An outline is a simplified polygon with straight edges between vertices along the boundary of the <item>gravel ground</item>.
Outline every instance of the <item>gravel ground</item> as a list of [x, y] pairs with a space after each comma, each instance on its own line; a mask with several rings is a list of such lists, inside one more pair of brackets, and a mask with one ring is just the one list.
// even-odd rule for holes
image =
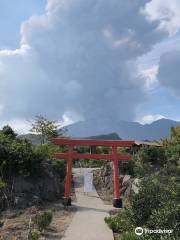
[[38, 208], [37, 207], [33, 207], [23, 210], [9, 210], [3, 213], [2, 217], [1, 218], [1, 223], [2, 221], [4, 226], [0, 227], [0, 237], [5, 237], [2, 239], [13, 240], [27, 240], [29, 225], [30, 218], [34, 216], [39, 212], [47, 210], [51, 210], [53, 213], [53, 220], [49, 227], [46, 229], [42, 235], [41, 239], [48, 240], [57, 240], [61, 239], [64, 234], [64, 233], [71, 222], [73, 217], [76, 210], [74, 207], [70, 207], [66, 208], [59, 202], [55, 202], [57, 203], [52, 203], [42, 207], [42, 206]]

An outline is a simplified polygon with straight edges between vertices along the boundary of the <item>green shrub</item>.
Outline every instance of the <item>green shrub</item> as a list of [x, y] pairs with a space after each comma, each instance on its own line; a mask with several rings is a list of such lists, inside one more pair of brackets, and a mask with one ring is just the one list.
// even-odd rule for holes
[[173, 231], [174, 232], [170, 235], [173, 237], [176, 237], [178, 240], [180, 236], [180, 205], [175, 204], [173, 201], [168, 201], [167, 203], [163, 202], [160, 207], [156, 210], [153, 211], [151, 216], [150, 217], [148, 222], [147, 225], [150, 229], [172, 229]]
[[4, 209], [5, 205], [5, 201], [4, 192], [6, 188], [6, 184], [0, 177], [0, 212]]
[[148, 175], [152, 174], [154, 171], [153, 167], [152, 166], [149, 162], [143, 162], [141, 158], [139, 156], [135, 155], [134, 157], [133, 155], [133, 164], [132, 162], [133, 168], [133, 175], [134, 177], [143, 178]]
[[[128, 209], [124, 210], [125, 214], [118, 214], [117, 216], [106, 218], [105, 220], [114, 232], [120, 233], [119, 240], [134, 240], [138, 239], [147, 240], [180, 240], [180, 207], [179, 203], [180, 197], [180, 180], [179, 176], [180, 170], [180, 127], [172, 128], [171, 138], [167, 140], [164, 140], [162, 148], [148, 147], [150, 148], [142, 148], [138, 154], [134, 156], [134, 175], [140, 179], [138, 189], [138, 193], [132, 193], [130, 197], [130, 203]], [[173, 233], [171, 235], [165, 234], [161, 235], [157, 234], [144, 234], [139, 237], [135, 235], [134, 230], [137, 226], [149, 229], [172, 229]]]
[[129, 229], [133, 229], [133, 225], [131, 223], [128, 218], [128, 216], [127, 216], [125, 211], [123, 211], [114, 216], [105, 217], [105, 221], [108, 225], [113, 231], [113, 232], [117, 232], [120, 233], [126, 231], [124, 232], [131, 230]]
[[[180, 238], [180, 208], [179, 201], [180, 197], [179, 178], [175, 176], [171, 177], [170, 176], [162, 175], [160, 171], [159, 173], [151, 174], [151, 175], [142, 179], [139, 184], [139, 189], [138, 193], [131, 195], [130, 202], [130, 207], [121, 212], [115, 216], [110, 217], [105, 219], [106, 222], [113, 231], [115, 232], [124, 234], [124, 238], [122, 239], [134, 239], [133, 235], [124, 233], [127, 232], [133, 232], [136, 226], [152, 229], [172, 229], [171, 239], [174, 240], [174, 239], [179, 240]], [[153, 235], [145, 235], [141, 236], [141, 240], [159, 240], [159, 234], [155, 234]], [[161, 239], [169, 239], [167, 234], [164, 234]]]
[[6, 187], [6, 183], [0, 178], [0, 194], [2, 194]]
[[41, 144], [33, 146], [33, 150], [35, 154], [41, 158], [43, 160], [48, 160], [54, 158], [55, 151], [56, 152], [60, 152], [64, 151], [64, 147], [62, 146], [57, 146], [50, 143], [44, 143], [46, 144]]
[[66, 168], [66, 161], [64, 160], [53, 160], [52, 164], [53, 162], [53, 169], [59, 174], [63, 177], [65, 177], [66, 171], [65, 172]]
[[131, 175], [133, 176], [134, 174], [134, 161], [119, 161], [118, 165], [119, 163], [119, 169], [121, 170], [119, 170], [122, 174]]
[[134, 231], [129, 231], [131, 232], [125, 232], [117, 238], [119, 239], [117, 240], [179, 240], [179, 238], [174, 238], [173, 236], [171, 237], [165, 234], [160, 236], [159, 234], [143, 234], [139, 236], [136, 235]]
[[65, 198], [64, 196], [63, 201], [64, 202], [62, 202], [65, 207], [72, 205], [71, 204], [71, 198]]
[[[161, 239], [160, 236], [156, 234], [157, 235], [153, 235], [143, 234], [139, 236], [136, 235], [134, 231], [130, 232], [126, 232], [121, 235], [118, 239], [119, 240], [170, 240], [167, 236], [163, 237], [165, 236], [161, 236]], [[175, 239], [170, 239], [173, 240]]]
[[40, 231], [44, 230], [47, 226], [49, 226], [52, 221], [53, 215], [51, 211], [45, 211], [35, 216], [34, 221], [34, 222], [37, 226]]
[[120, 226], [118, 222], [116, 221], [115, 217], [113, 217], [109, 216], [111, 217], [105, 217], [104, 221], [105, 219], [105, 221], [113, 232], [119, 232], [119, 228]]
[[32, 229], [31, 232], [31, 239], [34, 240], [38, 240], [40, 238], [41, 234], [41, 232], [37, 229]]
[[12, 139], [15, 139], [17, 135], [9, 125], [7, 125], [3, 127], [2, 131], [3, 135], [4, 135]]
[[[179, 201], [180, 194], [179, 183], [179, 178], [174, 177], [164, 176], [160, 173], [155, 173], [141, 180], [138, 193], [131, 196], [130, 203], [131, 208], [127, 211], [129, 215], [129, 218], [133, 221], [135, 226], [141, 226], [147, 224], [151, 215], [163, 206], [169, 208], [167, 203], [171, 203], [172, 206], [177, 206]], [[165, 220], [162, 216], [161, 221], [163, 226]], [[169, 216], [172, 222], [173, 219]]]
[[35, 146], [34, 147], [34, 153], [41, 157], [43, 159], [41, 160], [46, 160], [51, 158], [51, 153], [50, 148], [48, 144], [40, 144]]
[[57, 147], [51, 144], [45, 144], [33, 146], [31, 142], [26, 139], [22, 139], [16, 136], [16, 135], [10, 127], [7, 126], [0, 130], [0, 165], [1, 175], [6, 178], [10, 178], [14, 175], [19, 174], [25, 176], [34, 176], [38, 174], [39, 176], [41, 168], [41, 163], [43, 160], [52, 159], [53, 156], [57, 148]]
[[40, 167], [40, 163], [43, 159], [33, 151], [33, 147], [31, 143], [28, 140], [16, 138], [9, 138], [11, 137], [5, 135], [0, 132], [0, 162], [1, 174], [5, 177], [10, 177], [16, 174], [20, 174], [25, 176], [34, 175], [39, 171]]
[[149, 146], [147, 147], [142, 147], [139, 153], [139, 157], [141, 158], [144, 163], [148, 163], [146, 162], [153, 164], [151, 165], [155, 165], [157, 164], [161, 166], [163, 166], [165, 161], [164, 162], [165, 158], [165, 152], [163, 148], [159, 148], [155, 146]]
[[89, 167], [92, 168], [97, 168], [98, 166], [98, 168], [102, 166], [103, 166], [105, 161], [101, 160], [91, 159], [81, 159], [77, 161], [74, 161], [74, 166], [77, 167], [75, 166], [87, 168]]

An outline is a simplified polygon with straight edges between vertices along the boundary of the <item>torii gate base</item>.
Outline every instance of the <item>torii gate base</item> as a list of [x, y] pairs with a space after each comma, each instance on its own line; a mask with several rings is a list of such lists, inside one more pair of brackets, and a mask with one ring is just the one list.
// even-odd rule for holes
[[[120, 197], [119, 171], [118, 162], [119, 160], [123, 160], [127, 161], [132, 159], [130, 155], [123, 155], [118, 153], [118, 147], [132, 147], [134, 143], [134, 141], [115, 140], [103, 140], [81, 139], [59, 138], [55, 138], [51, 141], [57, 145], [67, 145], [68, 147], [68, 152], [62, 153], [57, 153], [55, 154], [55, 158], [60, 159], [66, 159], [67, 161], [67, 169], [65, 186], [64, 201], [66, 205], [71, 205], [71, 198], [70, 196], [71, 192], [71, 188], [72, 166], [72, 161], [75, 159], [81, 159], [85, 158], [89, 159], [110, 160], [114, 161], [113, 162], [113, 169], [114, 189], [114, 193], [113, 206], [117, 208], [122, 208], [123, 204], [122, 205], [122, 200]], [[110, 154], [106, 154], [80, 153], [75, 152], [74, 149], [75, 146], [107, 146], [111, 147], [112, 150]]]

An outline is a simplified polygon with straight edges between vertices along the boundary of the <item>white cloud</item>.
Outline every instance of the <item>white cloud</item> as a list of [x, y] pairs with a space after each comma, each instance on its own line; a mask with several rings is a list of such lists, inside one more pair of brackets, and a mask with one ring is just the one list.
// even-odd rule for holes
[[[21, 48], [14, 50], [4, 50], [0, 51], [0, 101], [4, 107], [3, 113], [1, 119], [8, 121], [12, 121], [12, 119], [30, 119], [38, 114], [42, 114], [46, 116], [57, 120], [62, 118], [66, 112], [71, 113], [71, 121], [77, 120], [77, 115], [84, 119], [108, 119], [110, 123], [121, 120], [133, 120], [135, 116], [135, 112], [137, 107], [146, 97], [145, 87], [148, 81], [143, 77], [138, 75], [136, 63], [136, 59], [151, 50], [152, 46], [163, 39], [164, 33], [155, 31], [158, 26], [158, 22], [148, 22], [140, 12], [148, 1], [116, 0], [110, 1], [104, 0], [100, 1], [96, 0], [79, 0], [75, 1], [71, 0], [49, 0], [47, 5], [45, 14], [41, 16], [33, 16], [22, 24], [21, 33]], [[143, 73], [150, 78], [149, 82], [152, 82], [154, 71]], [[69, 121], [66, 117], [64, 121]]]
[[84, 121], [84, 120], [83, 116], [78, 114], [75, 112], [72, 111], [68, 112], [68, 111], [64, 113], [62, 117], [62, 119], [60, 123], [62, 126], [66, 126], [78, 121]]
[[0, 124], [0, 128], [4, 127], [3, 126], [7, 125], [11, 126], [16, 133], [21, 134], [29, 133], [29, 131], [31, 128], [31, 123], [29, 121], [22, 119], [13, 119], [9, 121], [2, 121]]
[[171, 35], [173, 35], [177, 33], [180, 29], [180, 1], [178, 0], [153, 0], [148, 3], [147, 3], [145, 7], [141, 12], [146, 16], [148, 20], [152, 21], [156, 21], [156, 20], [160, 21], [158, 28], [159, 30], [163, 30], [168, 32]]
[[153, 89], [157, 87], [159, 83], [158, 78], [157, 80], [158, 68], [160, 66], [156, 65], [148, 66], [148, 68], [144, 68], [140, 65], [138, 66], [139, 68], [139, 72], [140, 76], [142, 76], [145, 80], [145, 87], [148, 91], [149, 90]]
[[11, 50], [6, 49], [2, 50], [0, 50], [0, 56], [3, 57], [3, 56], [6, 57], [21, 56], [26, 55], [27, 52], [30, 48], [28, 45], [24, 44], [23, 43], [19, 49]]
[[160, 119], [166, 118], [162, 115], [156, 114], [154, 115], [146, 115], [141, 118], [142, 119], [136, 120], [139, 122], [143, 124], [149, 124]]
[[[29, 120], [23, 119], [12, 119], [8, 121], [1, 121], [0, 124], [0, 129], [4, 127], [2, 126], [8, 125], [13, 128], [14, 131], [19, 134], [25, 134], [30, 133], [30, 129], [32, 128], [33, 119], [27, 119]], [[59, 126], [63, 127], [72, 124], [74, 122], [71, 118], [71, 116], [67, 113], [62, 116], [62, 120], [58, 122]], [[0, 107], [0, 115], [1, 113], [1, 105]]]
[[62, 117], [63, 119], [62, 126], [66, 126], [72, 124], [74, 121], [69, 118], [65, 113]]

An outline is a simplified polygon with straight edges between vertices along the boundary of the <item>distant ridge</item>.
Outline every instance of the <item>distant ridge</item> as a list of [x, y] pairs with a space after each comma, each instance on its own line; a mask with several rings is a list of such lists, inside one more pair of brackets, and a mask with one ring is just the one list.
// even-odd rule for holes
[[104, 140], [121, 140], [121, 139], [117, 133], [112, 133], [108, 134], [105, 134], [94, 136], [87, 137], [87, 139], [91, 139]]
[[30, 141], [32, 144], [36, 145], [41, 143], [41, 137], [40, 136], [35, 134], [30, 133], [28, 134], [19, 135], [18, 137], [22, 139], [26, 139]]
[[149, 124], [144, 124], [144, 125], [137, 122], [133, 122], [121, 121], [120, 120], [118, 124], [112, 124], [101, 121], [94, 122], [90, 121], [79, 122], [72, 124], [67, 127], [68, 131], [68, 135], [71, 137], [79, 137], [86, 138], [89, 136], [105, 135], [109, 135], [111, 133], [115, 133], [123, 139], [154, 140], [158, 140], [160, 139], [169, 137], [170, 129], [171, 127], [180, 125], [180, 122], [168, 119], [161, 119]]

